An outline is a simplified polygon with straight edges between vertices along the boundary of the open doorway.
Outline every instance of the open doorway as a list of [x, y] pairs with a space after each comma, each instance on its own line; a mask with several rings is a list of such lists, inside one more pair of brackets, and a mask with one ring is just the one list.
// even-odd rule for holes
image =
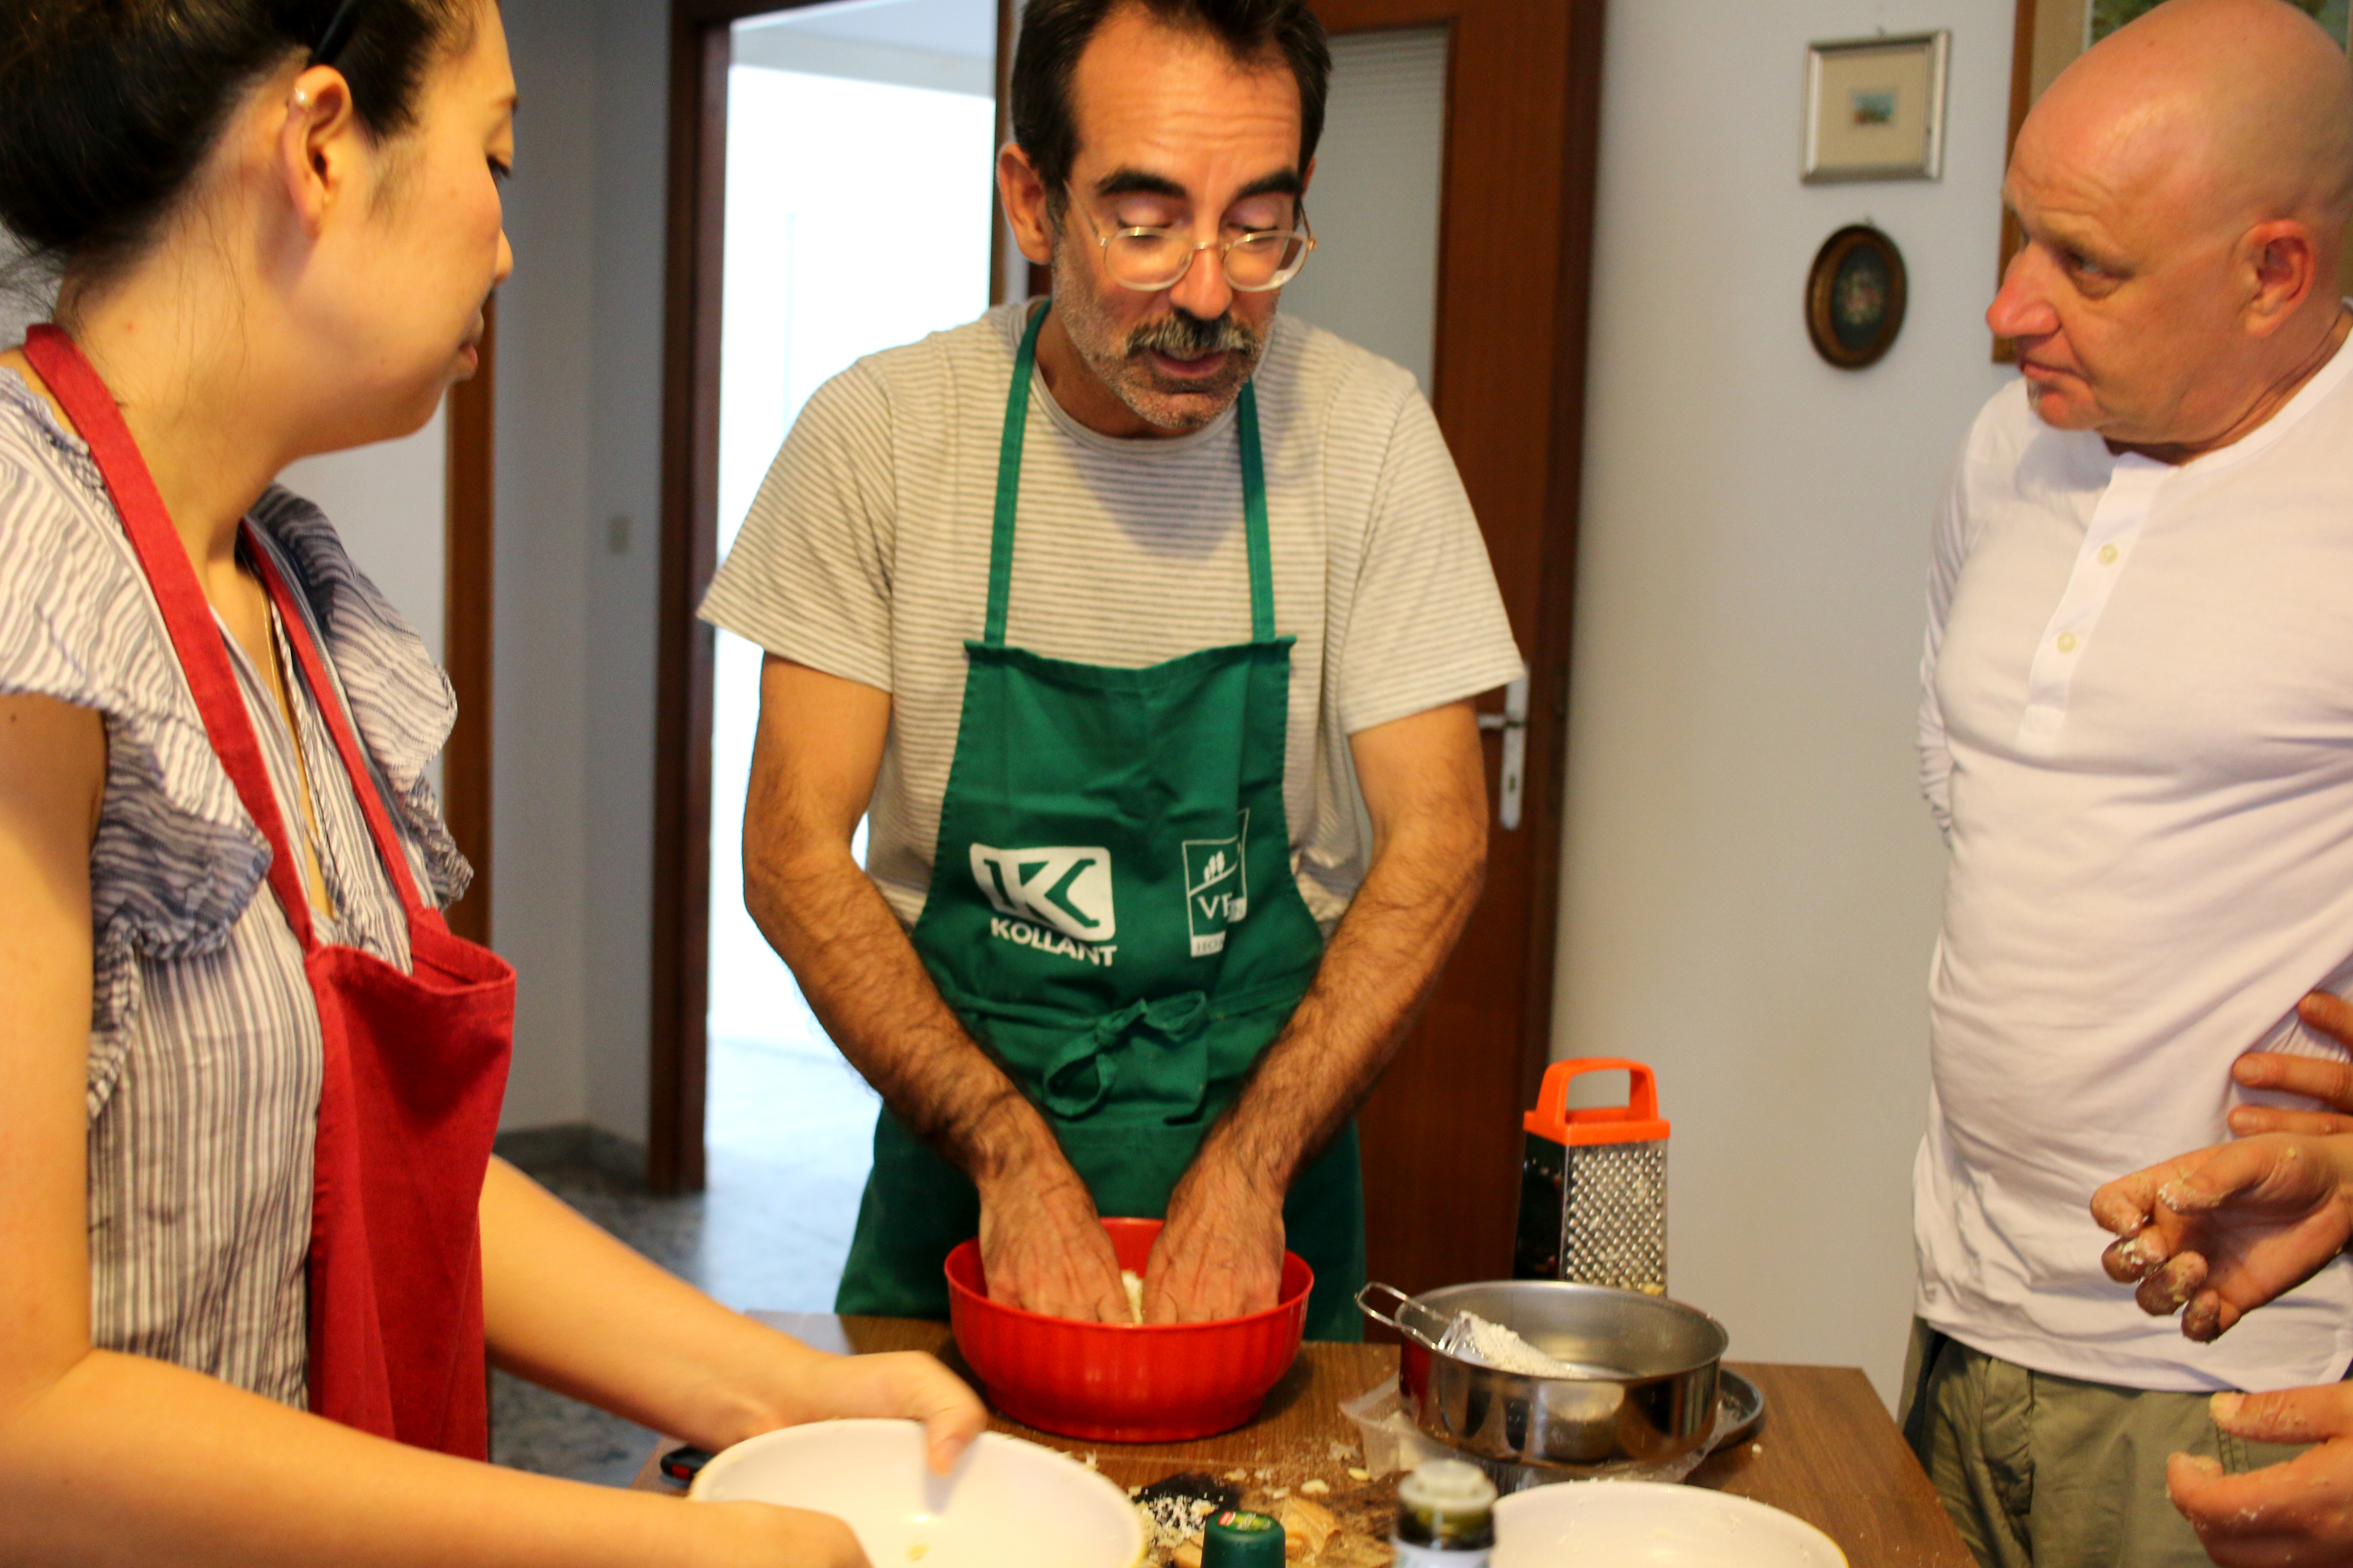
[[[811, 392], [860, 357], [973, 320], [988, 306], [995, 139], [997, 0], [839, 0], [735, 21], [727, 75], [717, 451], [717, 553], [723, 560], [781, 443]], [[764, 1215], [745, 1246], [740, 1282], [718, 1237], [707, 1237], [714, 1293], [737, 1304], [793, 1310], [829, 1308], [868, 1168], [877, 1099], [835, 1049], [744, 909], [740, 851], [744, 795], [757, 714], [761, 649], [722, 632], [712, 645], [708, 860], [706, 1155], [709, 1186]]]

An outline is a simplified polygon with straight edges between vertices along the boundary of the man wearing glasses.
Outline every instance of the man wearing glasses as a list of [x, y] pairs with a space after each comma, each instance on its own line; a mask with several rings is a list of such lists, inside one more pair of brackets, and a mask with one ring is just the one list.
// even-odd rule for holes
[[[1273, 1306], [1286, 1244], [1316, 1269], [1310, 1337], [1355, 1338], [1365, 1238], [1353, 1113], [1405, 1035], [1466, 921], [1483, 877], [1486, 795], [1472, 697], [1522, 672], [1476, 524], [1431, 414], [1405, 370], [1276, 312], [1281, 290], [1314, 249], [1303, 208], [1330, 69], [1322, 30], [1303, 0], [1029, 0], [1011, 81], [1015, 142], [1000, 155], [999, 187], [1025, 255], [1051, 268], [1053, 294], [860, 363], [811, 398], [754, 504], [702, 613], [768, 650], [745, 830], [747, 904], [831, 1035], [886, 1101], [839, 1310], [943, 1318], [946, 1252], [977, 1233], [993, 1297], [1054, 1316], [1128, 1322], [1132, 1301], [1099, 1215], [1166, 1216], [1140, 1287], [1147, 1321], [1216, 1321]], [[861, 814], [871, 825], [864, 870], [849, 847]]]

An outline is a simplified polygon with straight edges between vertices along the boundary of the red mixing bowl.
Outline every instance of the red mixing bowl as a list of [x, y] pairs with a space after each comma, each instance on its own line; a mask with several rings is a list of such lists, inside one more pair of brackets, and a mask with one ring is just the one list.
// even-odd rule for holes
[[[1277, 1306], [1250, 1316], [1212, 1322], [1165, 1325], [1103, 1324], [1051, 1317], [990, 1300], [976, 1238], [957, 1246], [946, 1260], [953, 1331], [959, 1349], [997, 1411], [1029, 1426], [1070, 1436], [1112, 1442], [1170, 1441], [1211, 1436], [1246, 1424], [1295, 1359], [1302, 1339], [1314, 1272], [1296, 1254], [1285, 1252]], [[1122, 1268], [1141, 1274], [1163, 1222], [1154, 1219], [1103, 1219]]]

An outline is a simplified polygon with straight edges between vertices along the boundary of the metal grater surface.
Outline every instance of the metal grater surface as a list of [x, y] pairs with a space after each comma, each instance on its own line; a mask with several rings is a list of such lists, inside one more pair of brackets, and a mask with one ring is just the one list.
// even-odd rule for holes
[[1651, 1142], [1569, 1148], [1564, 1183], [1562, 1280], [1664, 1294], [1666, 1283], [1666, 1142]]

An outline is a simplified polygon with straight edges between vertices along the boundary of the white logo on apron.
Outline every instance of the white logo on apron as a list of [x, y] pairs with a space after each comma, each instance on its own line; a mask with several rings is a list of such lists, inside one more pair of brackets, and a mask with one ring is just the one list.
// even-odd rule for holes
[[1110, 941], [1115, 933], [1111, 857], [1107, 848], [1071, 847], [1001, 849], [974, 842], [970, 847], [971, 873], [993, 907], [1004, 915], [1037, 921], [1077, 941], [1092, 943]]
[[1249, 902], [1245, 849], [1249, 812], [1240, 812], [1238, 834], [1231, 838], [1182, 841], [1186, 869], [1187, 921], [1191, 957], [1214, 955], [1224, 949], [1228, 927], [1244, 919]]

